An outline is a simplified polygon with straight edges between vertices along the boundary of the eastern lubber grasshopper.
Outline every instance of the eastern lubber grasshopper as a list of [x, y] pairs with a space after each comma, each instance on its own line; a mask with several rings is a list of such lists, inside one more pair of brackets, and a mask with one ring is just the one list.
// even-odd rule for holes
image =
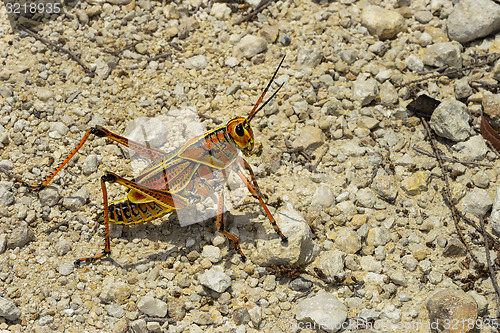
[[[90, 262], [110, 254], [111, 250], [109, 224], [120, 224], [125, 225], [138, 224], [156, 219], [176, 210], [193, 204], [215, 192], [214, 182], [222, 182], [227, 176], [227, 170], [234, 170], [246, 185], [251, 194], [258, 199], [276, 232], [281, 238], [283, 242], [287, 241], [265, 203], [253, 172], [248, 162], [239, 155], [239, 151], [249, 153], [254, 148], [254, 136], [249, 121], [276, 95], [283, 85], [282, 83], [271, 97], [260, 106], [278, 71], [284, 60], [284, 56], [274, 74], [248, 116], [234, 118], [225, 125], [189, 140], [182, 146], [167, 153], [113, 133], [100, 126], [91, 127], [72, 151], [41, 184], [29, 184], [19, 178], [15, 180], [34, 190], [44, 189], [58, 173], [80, 149], [91, 135], [108, 138], [130, 149], [139, 155], [152, 161], [134, 180], [128, 180], [111, 172], [105, 172], [100, 181], [103, 197], [103, 209], [98, 220], [105, 223], [105, 249], [91, 257], [76, 259], [75, 265], [85, 262]], [[244, 262], [245, 256], [241, 250], [236, 236], [224, 229], [224, 193], [221, 189], [218, 193], [217, 217], [216, 221], [218, 231], [232, 241]], [[118, 183], [129, 189], [127, 198], [108, 204], [106, 183]], [[243, 168], [250, 174], [251, 180], [246, 177]]]

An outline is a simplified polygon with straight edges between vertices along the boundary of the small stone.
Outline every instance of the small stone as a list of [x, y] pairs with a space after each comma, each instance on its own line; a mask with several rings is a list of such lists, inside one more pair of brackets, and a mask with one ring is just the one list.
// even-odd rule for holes
[[121, 318], [125, 316], [125, 312], [123, 308], [117, 304], [110, 304], [105, 306], [106, 312], [112, 317], [117, 318]]
[[346, 253], [353, 254], [357, 253], [361, 248], [361, 238], [356, 232], [349, 228], [341, 228], [339, 231], [335, 240], [335, 246], [342, 251]]
[[169, 318], [171, 318], [177, 321], [178, 322], [182, 320], [185, 317], [186, 313], [185, 305], [183, 301], [182, 301], [178, 298], [169, 298], [167, 305]]
[[415, 271], [418, 265], [418, 261], [415, 259], [413, 255], [405, 255], [401, 260], [402, 263], [404, 268], [411, 272]]
[[43, 101], [47, 101], [52, 98], [54, 94], [51, 90], [43, 88], [38, 88], [36, 91], [36, 95], [39, 99]]
[[30, 227], [24, 226], [26, 227], [19, 227], [14, 229], [10, 235], [7, 242], [7, 247], [13, 249], [17, 247], [21, 248], [34, 238], [34, 234]]
[[329, 186], [323, 184], [319, 186], [318, 186], [314, 194], [313, 195], [311, 205], [313, 207], [331, 207], [334, 203], [335, 199], [333, 194]]
[[372, 35], [376, 35], [380, 40], [393, 39], [398, 33], [403, 31], [406, 27], [404, 18], [398, 12], [385, 9], [381, 7], [373, 5], [370, 5], [365, 7], [365, 8], [361, 14], [361, 22], [363, 26], [365, 26]]
[[280, 34], [279, 38], [279, 42], [284, 46], [289, 46], [291, 42], [291, 37], [289, 35], [285, 34]]
[[220, 248], [215, 246], [209, 245], [203, 246], [202, 257], [206, 258], [212, 262], [212, 263], [216, 263], [220, 261], [222, 258], [222, 256]]
[[418, 73], [423, 72], [424, 68], [424, 63], [418, 57], [414, 55], [411, 55], [406, 58], [405, 63], [408, 69], [410, 69], [410, 70]]
[[143, 319], [139, 319], [130, 323], [130, 329], [135, 333], [146, 333], [148, 332], [147, 325], [146, 321]]
[[2, 297], [0, 297], [0, 317], [2, 317], [8, 320], [12, 321], [16, 321], [21, 316], [21, 312], [12, 301]]
[[460, 142], [452, 146], [453, 149], [458, 152], [458, 156], [460, 160], [472, 161], [479, 160], [484, 158], [488, 152], [488, 148], [482, 135], [477, 135], [470, 137], [466, 142]]
[[368, 256], [364, 256], [360, 257], [360, 265], [363, 271], [367, 272], [380, 273], [382, 272], [382, 264], [373, 257], [369, 255]]
[[238, 58], [229, 56], [231, 57], [227, 57], [225, 61], [225, 65], [232, 68], [238, 65], [239, 63], [239, 62]]
[[63, 263], [58, 266], [58, 271], [61, 275], [66, 276], [72, 273], [74, 268], [74, 265], [70, 263]]
[[436, 67], [441, 67], [446, 66], [458, 68], [462, 68], [462, 58], [461, 54], [462, 50], [462, 46], [456, 42], [444, 42], [442, 43], [436, 43], [432, 45], [427, 46], [423, 51], [423, 63], [426, 65]]
[[54, 319], [53, 316], [48, 315], [41, 317], [39, 320], [39, 325], [42, 326], [47, 325], [52, 323]]
[[319, 267], [330, 281], [335, 281], [337, 278], [344, 279], [345, 275], [345, 269], [344, 271], [345, 262], [344, 264], [345, 253], [339, 250], [331, 250], [322, 253], [318, 258], [317, 261]]
[[210, 15], [218, 19], [227, 19], [230, 17], [231, 13], [231, 9], [224, 3], [213, 3], [211, 8], [210, 11]]
[[452, 238], [448, 243], [446, 247], [443, 251], [443, 256], [446, 257], [457, 257], [464, 256], [467, 252], [467, 250], [465, 246], [459, 239], [455, 238]]
[[433, 15], [430, 11], [417, 11], [415, 14], [415, 19], [419, 22], [425, 24], [429, 22], [433, 19], [434, 16]]
[[347, 318], [347, 307], [341, 302], [340, 302], [336, 296], [321, 289], [315, 296], [302, 300], [294, 307], [293, 312], [295, 315], [297, 320], [302, 322], [312, 322], [318, 327], [322, 327], [322, 329], [329, 333], [333, 333], [338, 331], [341, 329], [342, 325]]
[[490, 221], [492, 229], [498, 234], [500, 234], [500, 187], [497, 187], [496, 195], [493, 204]]
[[80, 10], [76, 10], [75, 13], [78, 19], [82, 25], [87, 25], [89, 21], [89, 18], [87, 14], [84, 10], [78, 9]]
[[15, 197], [12, 191], [10, 191], [7, 187], [3, 186], [0, 185], [0, 205], [5, 206], [9, 206], [15, 203]]
[[149, 316], [162, 318], [166, 316], [168, 307], [166, 303], [160, 300], [148, 295], [141, 298], [137, 303], [137, 308], [143, 313]]
[[135, 49], [137, 53], [142, 54], [146, 54], [148, 51], [147, 45], [144, 43], [139, 43], [135, 45]]
[[457, 322], [458, 323], [475, 323], [477, 318], [478, 310], [477, 304], [473, 298], [461, 290], [445, 289], [435, 293], [428, 299], [426, 307], [429, 312], [429, 318], [431, 327], [435, 327], [440, 331], [449, 330], [450, 333], [461, 333], [472, 332], [475, 326], [461, 325], [454, 327], [447, 326], [447, 323]]
[[283, 244], [280, 238], [276, 236], [272, 228], [268, 232], [263, 226], [259, 234], [263, 235], [258, 237], [256, 248], [251, 255], [252, 262], [261, 266], [268, 266], [274, 263], [278, 265], [287, 263], [291, 264], [293, 263], [302, 264], [311, 262], [316, 256], [318, 249], [312, 238], [312, 234], [309, 226], [300, 213], [296, 211], [290, 203], [286, 203], [278, 212], [276, 219], [281, 230], [288, 239], [288, 244]]
[[250, 35], [246, 35], [237, 44], [234, 49], [234, 55], [237, 57], [241, 57], [243, 56], [248, 59], [252, 58], [254, 56], [267, 50], [267, 41], [262, 37]]
[[390, 276], [391, 281], [398, 285], [405, 287], [408, 283], [408, 281], [404, 273], [400, 271], [393, 271], [389, 273], [389, 278]]
[[249, 314], [249, 315], [254, 327], [258, 328], [262, 320], [262, 308], [259, 306], [255, 306], [247, 310]]
[[264, 280], [262, 285], [265, 291], [273, 291], [276, 287], [276, 276], [274, 275], [267, 275]]
[[63, 238], [59, 240], [59, 241], [55, 246], [56, 253], [60, 256], [63, 256], [70, 251], [71, 251], [71, 243], [66, 239]]
[[393, 176], [385, 175], [380, 174], [382, 173], [377, 173], [377, 175], [374, 179], [372, 183], [372, 187], [373, 191], [385, 199], [392, 202], [396, 199], [398, 191], [398, 184]]
[[82, 165], [82, 170], [85, 175], [89, 175], [97, 171], [99, 163], [99, 160], [97, 155], [91, 154], [86, 157]]
[[377, 227], [369, 230], [366, 238], [366, 242], [368, 245], [379, 246], [383, 246], [387, 244], [390, 240], [390, 238], [389, 231], [384, 227]]
[[271, 44], [275, 42], [278, 36], [279, 30], [278, 25], [270, 25], [266, 23], [262, 26], [262, 30], [260, 32], [260, 36], [266, 39], [267, 42]]
[[40, 202], [44, 206], [52, 207], [52, 206], [56, 205], [60, 198], [57, 187], [50, 186], [45, 188], [38, 193]]
[[353, 64], [357, 59], [357, 53], [353, 50], [342, 50], [340, 53], [340, 58], [349, 65]]
[[443, 279], [443, 273], [439, 271], [435, 270], [434, 270], [428, 274], [428, 276], [429, 282], [435, 285], [439, 284]]
[[240, 325], [248, 323], [251, 320], [249, 312], [247, 308], [245, 307], [242, 307], [235, 309], [233, 312], [232, 318], [236, 325]]
[[7, 247], [7, 235], [5, 234], [0, 234], [0, 254], [4, 253]]
[[376, 202], [376, 197], [373, 191], [369, 188], [362, 188], [356, 193], [356, 197], [360, 205], [367, 208], [373, 208]]
[[353, 100], [361, 102], [361, 106], [365, 106], [371, 103], [377, 96], [379, 92], [378, 87], [378, 83], [375, 79], [371, 78], [367, 78], [361, 74], [352, 84], [352, 96]]
[[292, 290], [299, 291], [304, 291], [310, 289], [312, 286], [312, 282], [302, 277], [300, 277], [293, 280], [290, 283], [290, 287]]
[[207, 60], [205, 56], [201, 55], [196, 55], [198, 56], [194, 56], [186, 60], [185, 65], [186, 68], [190, 69], [201, 70], [207, 67]]
[[466, 140], [470, 134], [470, 127], [469, 123], [470, 119], [470, 114], [468, 108], [464, 103], [450, 99], [442, 101], [432, 114], [430, 127], [440, 136], [451, 140], [457, 142]]
[[469, 79], [466, 75], [464, 77], [460, 79], [455, 81], [454, 86], [455, 98], [458, 99], [465, 99], [472, 95], [473, 91], [470, 85], [469, 84]]
[[292, 148], [299, 148], [301, 147], [306, 150], [312, 151], [324, 143], [324, 135], [321, 129], [316, 127], [310, 126], [305, 126], [300, 129], [299, 135], [292, 143]]
[[484, 217], [489, 210], [492, 206], [493, 202], [491, 198], [486, 190], [475, 187], [474, 189], [465, 196], [462, 203], [462, 207], [464, 212], [468, 212], [478, 217]]
[[446, 23], [450, 39], [457, 41], [461, 43], [465, 43], [496, 32], [500, 29], [500, 6], [493, 1], [489, 0], [463, 0], [455, 4], [451, 13], [448, 17]]
[[206, 271], [198, 276], [198, 281], [206, 287], [219, 293], [221, 293], [231, 286], [231, 279], [228, 275], [223, 272], [222, 268], [218, 266], [215, 266], [210, 269]]
[[63, 200], [63, 206], [68, 209], [75, 211], [83, 207], [89, 198], [89, 192], [86, 187], [83, 187], [71, 196], [69, 197], [65, 197]]
[[323, 55], [321, 51], [317, 49], [313, 49], [303, 48], [298, 50], [297, 57], [297, 65], [300, 66], [304, 66], [314, 68], [320, 64], [323, 57]]
[[104, 278], [103, 284], [102, 291], [99, 296], [100, 300], [105, 303], [120, 303], [125, 300], [129, 298], [131, 293], [129, 285], [121, 281], [116, 281], [112, 276]]
[[426, 191], [427, 191], [430, 176], [430, 172], [426, 171], [417, 171], [409, 177], [404, 179], [401, 184], [402, 189], [406, 191], [410, 195], [414, 196]]

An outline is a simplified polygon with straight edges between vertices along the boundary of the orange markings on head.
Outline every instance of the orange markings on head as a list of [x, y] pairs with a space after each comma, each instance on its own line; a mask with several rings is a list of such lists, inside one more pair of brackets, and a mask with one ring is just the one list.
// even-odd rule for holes
[[227, 131], [230, 136], [243, 152], [246, 153], [252, 151], [254, 146], [254, 137], [253, 132], [246, 118], [240, 117], [232, 119], [228, 122], [227, 127]]

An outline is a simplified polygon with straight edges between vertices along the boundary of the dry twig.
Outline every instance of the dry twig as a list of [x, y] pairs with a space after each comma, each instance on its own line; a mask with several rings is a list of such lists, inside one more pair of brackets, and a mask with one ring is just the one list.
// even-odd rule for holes
[[[493, 166], [489, 164], [480, 163], [476, 162], [462, 161], [445, 155], [440, 157], [442, 158], [442, 159], [449, 162], [459, 163], [464, 165], [473, 166], [481, 166], [491, 168], [493, 168]], [[414, 146], [412, 146], [413, 150], [414, 150], [419, 153], [430, 157], [436, 158], [436, 156], [430, 152], [427, 151], [421, 148]]]
[[485, 228], [483, 219], [481, 216], [479, 219], [482, 231], [485, 247], [486, 256], [486, 260], [490, 276], [491, 281], [496, 293], [497, 307], [497, 318], [500, 317], [500, 288], [496, 279], [496, 274], [492, 267], [489, 248], [488, 239]]
[[24, 31], [34, 38], [40, 41], [44, 44], [49, 46], [57, 50], [58, 51], [65, 53], [70, 56], [70, 58], [77, 62], [84, 70], [88, 75], [93, 76], [94, 72], [77, 56], [69, 50], [61, 46], [56, 44], [45, 38], [40, 36], [40, 35], [33, 31], [29, 28], [23, 25], [19, 25]]
[[237, 20], [232, 24], [234, 25], [238, 25], [244, 22], [248, 21], [257, 14], [269, 6], [275, 0], [269, 0], [251, 12], [247, 15]]
[[469, 254], [476, 264], [480, 263], [471, 250], [469, 245], [466, 241], [462, 232], [459, 225], [460, 220], [458, 210], [452, 202], [451, 199], [452, 198], [451, 194], [449, 181], [447, 173], [440, 153], [438, 149], [430, 127], [427, 121], [424, 117], [420, 117], [423, 125], [426, 131], [435, 155], [441, 170], [445, 184], [442, 194], [445, 202], [448, 202], [448, 205], [452, 213], [453, 220], [455, 225], [455, 228], [460, 239], [466, 248]]
[[468, 70], [479, 68], [484, 66], [488, 66], [496, 62], [496, 60], [500, 58], [500, 54], [494, 54], [494, 56], [489, 57], [484, 61], [475, 64], [462, 68], [457, 68], [446, 71], [436, 74], [425, 77], [400, 84], [395, 87], [400, 88], [413, 85], [413, 84], [417, 83], [431, 79], [438, 78], [444, 76], [448, 76], [454, 74], [461, 73]]

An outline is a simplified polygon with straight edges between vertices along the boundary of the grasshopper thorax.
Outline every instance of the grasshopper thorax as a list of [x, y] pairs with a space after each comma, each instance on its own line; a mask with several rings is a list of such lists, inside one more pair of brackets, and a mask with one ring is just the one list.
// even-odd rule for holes
[[247, 153], [253, 150], [254, 144], [254, 135], [249, 123], [246, 118], [242, 117], [238, 117], [233, 119], [229, 121], [226, 127], [229, 135], [238, 146], [243, 153]]

